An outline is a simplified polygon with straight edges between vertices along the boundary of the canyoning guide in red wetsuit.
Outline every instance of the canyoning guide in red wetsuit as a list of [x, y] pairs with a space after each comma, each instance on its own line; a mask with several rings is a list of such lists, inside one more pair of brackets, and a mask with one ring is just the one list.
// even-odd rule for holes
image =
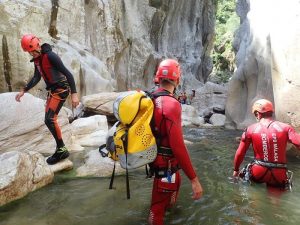
[[252, 145], [255, 159], [247, 168], [248, 171], [243, 171], [249, 173], [250, 180], [259, 183], [265, 183], [269, 186], [276, 187], [284, 189], [289, 186], [289, 182], [287, 172], [286, 148], [288, 142], [292, 143], [298, 148], [300, 148], [300, 135], [295, 132], [294, 128], [289, 125], [272, 119], [272, 114], [274, 111], [272, 103], [265, 99], [260, 99], [255, 102], [252, 108], [252, 111], [259, 122], [248, 127], [243, 134], [241, 140], [240, 144], [236, 152], [234, 160], [234, 171], [233, 176], [239, 176], [239, 168], [251, 143]]
[[163, 225], [164, 216], [167, 209], [175, 204], [178, 194], [181, 182], [181, 179], [179, 169], [182, 169], [191, 182], [193, 193], [193, 199], [198, 199], [202, 196], [203, 190], [192, 164], [188, 151], [184, 143], [181, 122], [181, 105], [176, 98], [173, 97], [173, 93], [180, 80], [180, 67], [177, 61], [172, 59], [166, 59], [161, 62], [157, 71], [155, 80], [159, 82], [159, 88], [153, 93], [155, 106], [154, 113], [154, 134], [157, 140], [158, 150], [158, 155], [154, 162], [150, 165], [151, 171], [154, 175], [151, 205], [149, 217], [149, 225]]
[[77, 95], [75, 83], [73, 76], [64, 65], [58, 55], [53, 52], [51, 46], [46, 43], [40, 46], [40, 39], [31, 34], [25, 34], [21, 40], [21, 45], [24, 51], [29, 53], [33, 57], [31, 61], [35, 65], [34, 75], [24, 88], [15, 97], [16, 101], [20, 102], [21, 97], [32, 88], [43, 78], [46, 84], [46, 89], [48, 90], [48, 94], [45, 111], [45, 123], [50, 131], [56, 142], [57, 147], [55, 153], [46, 160], [49, 165], [54, 164], [63, 159], [68, 158], [69, 153], [63, 141], [61, 130], [57, 121], [58, 114], [69, 94], [71, 91], [72, 106], [75, 107], [80, 103]]

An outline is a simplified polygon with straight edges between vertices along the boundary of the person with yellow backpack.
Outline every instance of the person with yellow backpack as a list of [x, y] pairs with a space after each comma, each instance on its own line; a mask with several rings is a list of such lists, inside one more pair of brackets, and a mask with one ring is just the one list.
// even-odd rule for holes
[[150, 212], [148, 220], [150, 225], [163, 225], [164, 216], [167, 209], [173, 206], [176, 202], [181, 183], [181, 178], [179, 170], [182, 169], [191, 182], [194, 200], [200, 199], [203, 193], [203, 189], [201, 185], [194, 169], [187, 149], [184, 143], [181, 122], [181, 105], [173, 95], [174, 92], [180, 81], [181, 72], [179, 63], [173, 59], [165, 59], [160, 63], [155, 76], [159, 83], [159, 88], [152, 94], [159, 96], [152, 99], [154, 103], [153, 124], [154, 124], [153, 131], [157, 145], [157, 156], [154, 161], [150, 164], [150, 170], [154, 176]]
[[[99, 151], [103, 157], [111, 157], [115, 162], [119, 160], [120, 166], [126, 170], [126, 181], [127, 199], [130, 199], [129, 177], [128, 172], [145, 165], [150, 165], [150, 170], [147, 177], [154, 177], [150, 213], [148, 221], [150, 225], [163, 225], [164, 216], [167, 209], [175, 204], [178, 194], [181, 182], [181, 178], [179, 170], [182, 169], [191, 182], [193, 193], [193, 199], [198, 199], [202, 196], [203, 190], [192, 164], [188, 151], [184, 143], [181, 122], [181, 104], [174, 95], [174, 91], [179, 83], [181, 74], [179, 63], [173, 59], [166, 59], [160, 63], [155, 77], [153, 81], [159, 87], [151, 93], [142, 91], [128, 91], [120, 94], [114, 102], [113, 107], [113, 111], [117, 121], [109, 131], [106, 140], [106, 144], [99, 146]], [[113, 188], [115, 169], [115, 164], [110, 181], [109, 189]]]

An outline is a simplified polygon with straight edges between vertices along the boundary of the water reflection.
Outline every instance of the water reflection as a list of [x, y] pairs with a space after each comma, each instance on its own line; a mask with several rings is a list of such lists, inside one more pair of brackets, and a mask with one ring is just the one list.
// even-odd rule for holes
[[[264, 185], [251, 185], [235, 182], [231, 178], [234, 153], [238, 145], [234, 138], [242, 133], [238, 131], [229, 131], [214, 129], [190, 129], [185, 131], [185, 137], [195, 143], [189, 146], [190, 153], [204, 188], [205, 192], [203, 198], [197, 201], [192, 201], [191, 187], [187, 179], [183, 176], [183, 184], [176, 207], [167, 213], [166, 224], [187, 225], [271, 225], [295, 225], [300, 223], [300, 199], [299, 188], [300, 166], [299, 159], [289, 157], [289, 169], [294, 170], [294, 182], [293, 191], [279, 194], [266, 189]], [[119, 176], [115, 178], [114, 190], [108, 190], [109, 178], [74, 178], [72, 172], [57, 175], [53, 184], [32, 193], [26, 197], [0, 208], [0, 225], [137, 225], [146, 225], [152, 184], [152, 180], [146, 179], [143, 169], [130, 174], [131, 200], [126, 200], [125, 176]], [[253, 155], [250, 150], [245, 161], [250, 161]]]

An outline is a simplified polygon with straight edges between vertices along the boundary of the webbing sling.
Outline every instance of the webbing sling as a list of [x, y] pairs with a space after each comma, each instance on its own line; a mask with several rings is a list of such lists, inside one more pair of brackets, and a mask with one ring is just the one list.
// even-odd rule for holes
[[276, 163], [268, 162], [260, 160], [255, 159], [254, 162], [254, 164], [260, 165], [265, 167], [272, 168], [287, 168], [287, 165], [284, 163]]

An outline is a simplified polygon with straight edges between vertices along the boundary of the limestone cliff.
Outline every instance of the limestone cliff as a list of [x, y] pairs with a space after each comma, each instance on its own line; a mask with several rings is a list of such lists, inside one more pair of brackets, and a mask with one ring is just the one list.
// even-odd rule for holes
[[[20, 49], [20, 39], [23, 33], [33, 33], [39, 36], [43, 42], [48, 42], [54, 47], [54, 51], [59, 54], [66, 65], [74, 74], [79, 92], [82, 96], [99, 92], [116, 90], [121, 91], [130, 88], [151, 88], [154, 71], [159, 60], [164, 57], [177, 57], [181, 63], [184, 72], [183, 87], [197, 88], [200, 83], [206, 80], [212, 68], [211, 60], [209, 56], [211, 49], [214, 33], [214, 19], [215, 5], [210, 0], [200, 1], [194, 0], [186, 1], [176, 0], [172, 1], [164, 0], [56, 0], [49, 1], [41, 0], [32, 1], [26, 0], [11, 1], [5, 0], [0, 3], [1, 24], [0, 35], [3, 43], [7, 43], [7, 47], [0, 48], [0, 92], [12, 91], [16, 91], [29, 80], [33, 72], [33, 65], [29, 63], [30, 57]], [[33, 92], [38, 97], [38, 90], [44, 90], [42, 81]], [[9, 57], [10, 70], [6, 73], [8, 67], [3, 66]], [[11, 76], [5, 76], [9, 72]]]
[[239, 0], [237, 3], [237, 12], [241, 19], [241, 24], [236, 34], [234, 42], [234, 47], [236, 51], [236, 60], [237, 68], [234, 75], [229, 83], [226, 111], [228, 126], [232, 126], [238, 128], [243, 128], [256, 120], [251, 113], [251, 107], [254, 101], [260, 98], [265, 98], [269, 99], [275, 103], [276, 118], [282, 121], [290, 123], [297, 128], [300, 126], [299, 103], [300, 86], [299, 85], [299, 70], [300, 26], [300, 16], [299, 18], [300, 5], [299, 1], [294, 0], [288, 1], [280, 0], [276, 1], [268, 0]]

